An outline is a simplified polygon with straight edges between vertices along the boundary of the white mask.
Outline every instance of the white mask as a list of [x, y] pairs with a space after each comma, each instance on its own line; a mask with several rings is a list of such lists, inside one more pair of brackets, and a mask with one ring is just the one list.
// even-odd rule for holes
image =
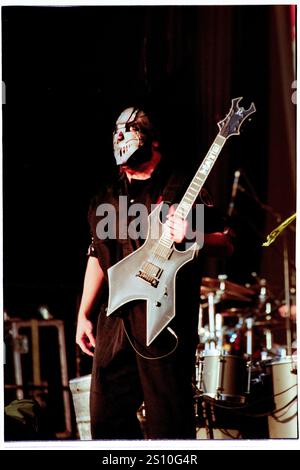
[[116, 161], [117, 165], [121, 165], [126, 163], [128, 159], [132, 156], [134, 152], [144, 145], [145, 141], [145, 136], [140, 132], [138, 128], [135, 124], [135, 120], [140, 110], [132, 107], [126, 109], [121, 113], [116, 122], [116, 126], [113, 135], [113, 142], [114, 154]]

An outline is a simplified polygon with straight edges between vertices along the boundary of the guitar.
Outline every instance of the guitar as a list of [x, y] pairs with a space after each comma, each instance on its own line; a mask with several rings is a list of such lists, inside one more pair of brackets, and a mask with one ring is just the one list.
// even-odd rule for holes
[[[175, 288], [176, 274], [181, 267], [194, 258], [198, 246], [195, 242], [187, 251], [178, 251], [164, 225], [160, 220], [160, 213], [163, 203], [162, 201], [148, 216], [148, 233], [144, 244], [138, 249], [108, 269], [109, 295], [107, 316], [111, 315], [121, 307], [129, 302], [137, 300], [147, 300], [146, 344], [148, 347], [159, 334], [175, 316]], [[179, 215], [182, 219], [186, 219], [226, 141], [232, 135], [239, 135], [241, 125], [246, 118], [257, 110], [253, 102], [247, 111], [238, 105], [242, 97], [232, 99], [231, 108], [225, 118], [218, 123], [219, 132], [176, 209], [175, 215]], [[159, 236], [155, 239], [149, 236], [155, 232]]]

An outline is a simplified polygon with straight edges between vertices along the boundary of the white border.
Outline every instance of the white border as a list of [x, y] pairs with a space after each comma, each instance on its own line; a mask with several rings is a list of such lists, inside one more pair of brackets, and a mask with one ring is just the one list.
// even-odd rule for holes
[[[300, 450], [300, 439], [290, 440], [282, 439], [244, 440], [223, 440], [161, 441], [68, 441], [26, 442], [22, 441], [14, 442], [4, 442], [3, 420], [1, 419], [0, 432], [0, 448], [5, 450], [99, 450], [109, 452], [115, 450], [131, 450], [134, 454], [134, 450], [166, 450], [183, 449], [187, 451], [196, 450], [292, 450]], [[197, 1], [182, 2], [176, 0], [155, 2], [145, 0], [141, 2], [120, 1], [114, 2], [91, 1], [87, 2], [81, 1], [54, 0], [50, 1], [0, 1], [0, 6], [102, 6], [128, 6], [141, 5], [145, 6], [166, 5], [200, 5], [214, 6], [223, 5], [293, 5], [298, 3], [294, 1], [278, 0], [259, 2], [249, 0], [245, 3], [234, 1], [215, 1], [211, 2]], [[0, 201], [1, 207], [0, 230], [0, 258], [1, 268], [3, 265], [2, 242], [2, 158], [1, 158], [0, 173]], [[0, 367], [0, 419], [2, 416], [4, 404], [3, 393], [3, 367]], [[300, 322], [297, 321], [297, 337], [299, 345], [300, 331]], [[3, 310], [3, 299], [1, 288], [0, 303], [1, 313]], [[299, 113], [297, 107], [297, 137], [299, 126]], [[0, 122], [0, 134], [2, 143], [2, 112]], [[298, 268], [299, 254], [297, 248], [296, 255], [296, 267]], [[297, 288], [297, 303], [300, 305], [300, 294]], [[3, 351], [0, 347], [0, 360], [3, 364]], [[3, 324], [1, 320], [0, 333], [3, 339]], [[297, 207], [299, 207], [299, 194], [297, 190]], [[297, 218], [296, 227], [297, 233], [300, 223]], [[297, 138], [297, 156], [299, 149], [299, 139]], [[3, 277], [1, 269], [1, 286], [3, 286]], [[0, 50], [2, 50], [2, 43], [0, 34]], [[299, 168], [297, 168], [297, 177], [299, 180]], [[296, 40], [298, 45], [298, 31], [298, 27]], [[298, 397], [299, 395], [299, 379], [298, 381]], [[297, 12], [296, 25], [298, 17], [298, 10]], [[2, 145], [1, 146], [1, 157], [2, 157]], [[297, 286], [298, 288], [298, 275], [297, 277]], [[298, 51], [297, 58], [298, 63]]]

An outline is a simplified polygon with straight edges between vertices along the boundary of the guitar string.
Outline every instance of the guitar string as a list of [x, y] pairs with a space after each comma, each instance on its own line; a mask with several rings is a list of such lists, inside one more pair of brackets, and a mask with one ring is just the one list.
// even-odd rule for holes
[[[162, 269], [169, 258], [169, 255], [166, 259], [166, 254], [169, 254], [168, 252], [166, 253], [166, 249], [171, 250], [174, 243], [169, 237], [166, 233], [166, 229], [163, 229], [162, 234], [160, 238], [156, 243], [156, 245], [152, 252], [150, 256], [150, 260], [147, 261], [153, 264], [158, 263], [160, 268]], [[180, 203], [174, 213], [181, 211], [181, 217], [184, 219], [191, 209], [192, 205], [194, 202], [193, 203], [189, 203], [190, 205], [189, 211], [186, 211], [186, 215], [184, 209], [180, 208]], [[189, 188], [188, 188], [182, 200], [184, 201], [186, 194], [188, 194]], [[166, 245], [160, 241], [166, 239]], [[198, 189], [197, 194], [198, 195], [200, 191], [202, 186]], [[165, 259], [161, 264], [161, 258]], [[147, 274], [152, 275], [152, 273], [148, 271]], [[166, 221], [164, 225], [168, 224]], [[193, 199], [197, 199], [194, 196]]]
[[[180, 216], [185, 220], [200, 192], [207, 177], [203, 178], [202, 171], [203, 164], [208, 156], [209, 152], [208, 152], [192, 180], [185, 193], [174, 214], [181, 212]], [[165, 238], [167, 241], [167, 245], [171, 241], [169, 248], [170, 250], [174, 244], [170, 239], [168, 235], [165, 235], [166, 231], [164, 229], [160, 238], [156, 243], [156, 245], [152, 252], [150, 256], [150, 261], [148, 258], [148, 263], [156, 265], [155, 263], [162, 264], [158, 267], [162, 270], [169, 258], [167, 258], [161, 263], [160, 257], [164, 258], [164, 244], [160, 241]], [[190, 206], [188, 211], [182, 207], [182, 202], [186, 203]], [[145, 270], [148, 275], [153, 277], [153, 274], [147, 270], [147, 265]], [[215, 162], [219, 154], [223, 146], [223, 144], [215, 157]], [[196, 196], [191, 193], [191, 188], [194, 193], [196, 190]], [[197, 190], [192, 189], [192, 185], [196, 186]], [[190, 202], [187, 200], [186, 195], [188, 198], [192, 198]], [[196, 178], [200, 180], [200, 183], [197, 183]]]
[[[192, 187], [193, 183], [196, 187], [200, 185], [194, 180], [197, 178], [201, 180], [199, 192], [198, 190], [196, 195], [198, 195], [207, 177], [215, 163], [227, 139], [231, 135], [229, 132], [225, 138], [224, 129], [229, 123], [231, 119], [234, 109], [234, 100], [232, 100], [232, 104], [229, 112], [223, 120], [218, 123], [219, 128], [219, 132], [203, 160], [193, 179], [188, 188], [183, 198], [184, 199], [191, 189], [195, 192]], [[235, 130], [237, 131], [244, 120], [247, 116], [255, 111], [255, 106], [251, 113], [250, 111], [251, 109], [250, 107], [247, 113], [244, 117], [236, 111], [235, 113], [235, 118], [240, 117], [240, 121], [238, 128], [235, 125]], [[209, 162], [208, 171], [204, 172], [205, 177], [198, 176], [203, 173], [202, 169], [209, 156], [213, 158], [214, 161]], [[155, 253], [160, 254], [161, 252], [161, 248], [159, 248], [159, 243], [165, 234], [163, 233], [156, 245], [156, 251], [158, 248], [158, 251], [154, 252], [152, 259], [156, 260], [157, 258]], [[218, 146], [217, 151], [213, 152], [212, 150], [215, 143]], [[222, 137], [221, 143], [217, 143], [217, 142], [218, 137]], [[241, 99], [235, 99], [237, 105]], [[247, 111], [242, 108], [239, 109], [244, 112]], [[191, 197], [195, 201], [196, 197]], [[253, 102], [251, 106], [253, 108]], [[151, 273], [148, 274], [151, 276]], [[173, 242], [170, 247], [171, 248]]]
[[[169, 237], [165, 235], [166, 232], [163, 228], [163, 232], [160, 238], [156, 243], [156, 245], [148, 259], [148, 264], [149, 262], [155, 265], [155, 263], [159, 264], [159, 268], [162, 270], [169, 258], [169, 255], [166, 259], [164, 253], [166, 248], [170, 250], [172, 250], [174, 243]], [[167, 241], [167, 242], [171, 242], [170, 246], [169, 247], [165, 246], [161, 246], [161, 241], [164, 235]], [[193, 203], [189, 205], [191, 206], [188, 211], [184, 214], [185, 210], [184, 209], [180, 209], [183, 212], [182, 217], [184, 221], [186, 217], [186, 216], [189, 212], [191, 209], [192, 205], [194, 202], [193, 200]], [[145, 270], [149, 276], [153, 276], [152, 272], [147, 271], [147, 266]], [[179, 210], [180, 206], [180, 204], [179, 204], [175, 212], [175, 215]], [[189, 187], [183, 198], [184, 201], [184, 199], [189, 190]], [[201, 185], [200, 188], [196, 195], [198, 195], [202, 187]], [[165, 258], [163, 262], [162, 263], [160, 258]], [[197, 196], [192, 198], [194, 199], [195, 200]], [[167, 223], [166, 221], [164, 225]]]
[[[164, 267], [170, 256], [166, 257], [165, 258], [165, 253], [166, 249], [173, 251], [173, 248], [174, 242], [169, 239], [167, 240], [171, 243], [169, 247], [163, 246], [161, 246], [160, 241], [164, 235], [164, 231], [162, 235], [160, 238], [156, 243], [156, 245], [148, 259], [148, 263], [152, 263], [155, 267], [157, 262], [158, 266], [159, 264], [158, 268], [162, 271]], [[153, 275], [150, 271], [146, 272], [149, 276], [153, 276]], [[160, 260], [163, 259], [163, 261]]]

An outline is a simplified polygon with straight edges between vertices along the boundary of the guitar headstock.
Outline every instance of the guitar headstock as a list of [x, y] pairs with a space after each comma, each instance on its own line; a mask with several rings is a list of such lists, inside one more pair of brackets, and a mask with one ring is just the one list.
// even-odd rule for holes
[[242, 97], [232, 99], [232, 104], [229, 112], [223, 120], [218, 123], [219, 130], [219, 134], [226, 138], [230, 137], [232, 135], [239, 135], [241, 126], [244, 120], [250, 115], [256, 111], [254, 103], [251, 103], [251, 106], [246, 111], [243, 107], [239, 107], [239, 103], [242, 99]]

